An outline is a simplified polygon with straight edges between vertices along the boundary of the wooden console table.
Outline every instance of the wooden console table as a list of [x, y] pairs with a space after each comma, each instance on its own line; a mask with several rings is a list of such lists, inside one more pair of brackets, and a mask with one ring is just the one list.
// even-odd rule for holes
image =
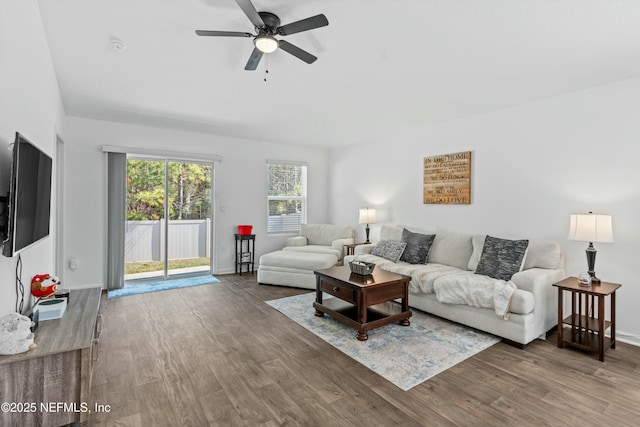
[[14, 405], [0, 412], [0, 426], [59, 426], [77, 422], [86, 423], [89, 415], [88, 411], [94, 409], [90, 397], [93, 360], [97, 353], [97, 346], [101, 325], [100, 317], [98, 313], [102, 288], [96, 287], [70, 291], [68, 305], [62, 319], [41, 321], [35, 333], [35, 342], [38, 346], [25, 353], [9, 356], [0, 356], [0, 376], [2, 383], [0, 390], [0, 402], [6, 402]]
[[[569, 277], [553, 285], [558, 288], [558, 347], [562, 348], [566, 345], [588, 351], [598, 353], [600, 361], [604, 361], [604, 351], [608, 348], [615, 348], [616, 309], [615, 294], [620, 285], [615, 283], [603, 282], [597, 285], [583, 286], [579, 284], [577, 277]], [[563, 294], [565, 290], [571, 293], [571, 315], [564, 317]], [[605, 296], [610, 296], [610, 321], [605, 321]], [[610, 327], [610, 338], [604, 337], [605, 331]]]

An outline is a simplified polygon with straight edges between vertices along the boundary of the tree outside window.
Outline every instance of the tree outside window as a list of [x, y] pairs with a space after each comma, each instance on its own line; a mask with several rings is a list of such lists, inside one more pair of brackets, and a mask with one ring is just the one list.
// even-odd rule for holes
[[[181, 220], [190, 219], [198, 219], [210, 217], [211, 184], [212, 173], [210, 164], [204, 164], [181, 162], [168, 162], [168, 168], [169, 184], [168, 188], [169, 210], [169, 218]], [[156, 220], [164, 218], [165, 176], [165, 161], [159, 161], [128, 159], [127, 164], [127, 220]]]

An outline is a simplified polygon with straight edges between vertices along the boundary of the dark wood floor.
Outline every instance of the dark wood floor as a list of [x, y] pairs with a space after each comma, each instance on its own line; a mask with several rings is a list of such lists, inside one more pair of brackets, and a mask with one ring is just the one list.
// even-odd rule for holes
[[112, 299], [103, 298], [102, 309], [104, 324], [100, 340], [99, 359], [95, 366], [92, 397], [96, 403], [109, 406], [110, 412], [91, 413], [90, 424], [100, 426], [264, 426], [290, 425], [317, 426], [539, 426], [640, 426], [640, 348], [621, 343], [606, 353], [605, 362], [599, 362], [596, 356], [569, 349], [557, 349], [553, 335], [547, 341], [537, 340], [524, 350], [500, 343], [411, 389], [404, 392], [265, 304], [269, 300], [310, 291], [256, 284], [254, 276], [219, 276], [223, 283]]

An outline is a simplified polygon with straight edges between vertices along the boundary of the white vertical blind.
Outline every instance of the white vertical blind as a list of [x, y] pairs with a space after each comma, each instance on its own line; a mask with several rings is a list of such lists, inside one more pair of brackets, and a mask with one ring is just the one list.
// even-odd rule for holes
[[107, 154], [108, 158], [108, 210], [107, 214], [108, 220], [107, 259], [107, 287], [109, 290], [122, 288], [124, 285], [124, 245], [126, 210], [126, 155], [121, 153], [115, 153], [111, 152]]

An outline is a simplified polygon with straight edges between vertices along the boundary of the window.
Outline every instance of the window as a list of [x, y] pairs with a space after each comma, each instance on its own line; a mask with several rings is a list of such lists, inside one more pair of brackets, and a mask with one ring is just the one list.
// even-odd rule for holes
[[300, 232], [300, 224], [306, 222], [306, 189], [307, 165], [304, 163], [269, 160], [267, 165], [268, 173], [267, 183], [268, 220], [267, 229], [268, 233]]

